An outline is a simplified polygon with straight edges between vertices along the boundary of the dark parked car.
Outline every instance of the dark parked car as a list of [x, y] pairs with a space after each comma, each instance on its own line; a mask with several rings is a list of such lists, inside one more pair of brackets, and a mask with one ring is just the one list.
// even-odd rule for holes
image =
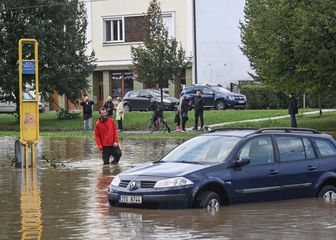
[[319, 197], [327, 201], [336, 202], [336, 143], [332, 136], [310, 129], [274, 128], [255, 130], [250, 129], [240, 130], [216, 130], [193, 138], [180, 145], [160, 160], [135, 167], [116, 176], [112, 181], [108, 190], [108, 199], [111, 206], [147, 207], [152, 208], [188, 208], [195, 207], [200, 208], [217, 209], [221, 205], [247, 202], [275, 200], [309, 197]]
[[207, 85], [198, 84], [194, 84], [196, 85], [191, 85], [186, 87], [182, 90], [181, 94], [185, 96], [187, 100], [193, 101], [197, 90], [201, 90], [201, 95], [204, 100], [205, 108], [214, 108], [219, 110], [223, 110], [227, 108], [241, 109], [245, 109], [247, 101], [245, 95], [240, 94], [231, 92], [225, 88], [220, 86], [214, 86], [206, 84]]
[[[146, 89], [142, 90], [136, 90], [130, 91], [126, 93], [123, 99], [124, 103], [124, 107], [125, 111], [145, 111], [149, 108], [150, 104], [149, 99], [152, 95], [154, 97], [155, 101], [160, 102], [161, 102], [161, 95], [160, 91], [152, 89]], [[163, 104], [164, 110], [172, 110], [177, 109], [179, 102], [179, 100], [164, 93], [163, 94]]]

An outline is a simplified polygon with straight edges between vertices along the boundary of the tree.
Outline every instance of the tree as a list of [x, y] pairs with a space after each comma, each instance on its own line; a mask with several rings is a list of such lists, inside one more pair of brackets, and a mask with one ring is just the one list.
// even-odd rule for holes
[[169, 80], [174, 82], [186, 66], [187, 62], [184, 49], [178, 43], [175, 38], [169, 38], [168, 31], [165, 27], [162, 20], [160, 4], [157, 0], [152, 0], [147, 11], [147, 15], [145, 16], [144, 33], [144, 42], [140, 46], [132, 47], [131, 52], [134, 70], [136, 74], [136, 80], [152, 87], [158, 84], [161, 91], [161, 102], [162, 100], [162, 88], [168, 85]]
[[281, 91], [300, 93], [321, 93], [326, 89], [335, 89], [336, 85], [336, 41], [336, 26], [334, 23], [336, 8], [336, 3], [332, 0], [284, 0], [280, 1], [266, 0], [246, 0], [245, 11], [245, 21], [240, 25], [243, 45], [242, 50], [249, 59], [252, 67], [255, 71], [255, 77], [261, 80], [271, 87]]
[[0, 96], [5, 100], [18, 101], [18, 65], [16, 64], [18, 59], [18, 41], [22, 38], [34, 38], [38, 40], [39, 44], [39, 90], [43, 96], [47, 99], [50, 94], [56, 92], [61, 95], [67, 96], [69, 100], [74, 101], [81, 95], [82, 91], [87, 91], [89, 87], [87, 76], [96, 68], [93, 64], [94, 58], [94, 52], [89, 56], [85, 55], [86, 46], [87, 44], [85, 36], [87, 24], [86, 13], [83, 3], [76, 0], [31, 0], [27, 1], [21, 0], [14, 1], [8, 0], [3, 0], [0, 9], [0, 31], [1, 35], [0, 44], [0, 83], [1, 89]]

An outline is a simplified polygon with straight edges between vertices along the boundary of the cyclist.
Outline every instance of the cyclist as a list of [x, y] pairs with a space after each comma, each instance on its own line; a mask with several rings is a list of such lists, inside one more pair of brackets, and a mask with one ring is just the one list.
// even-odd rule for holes
[[[169, 134], [170, 131], [170, 129], [168, 126], [165, 121], [163, 121], [163, 110], [162, 106], [158, 101], [157, 103], [152, 95], [150, 98], [150, 105], [148, 109], [148, 111], [153, 111], [152, 122], [154, 127], [161, 123], [165, 126]], [[160, 121], [161, 119], [162, 121]]]

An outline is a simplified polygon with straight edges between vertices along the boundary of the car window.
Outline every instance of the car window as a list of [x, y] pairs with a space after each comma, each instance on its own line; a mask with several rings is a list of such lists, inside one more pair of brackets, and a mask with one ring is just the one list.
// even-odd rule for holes
[[279, 149], [280, 161], [292, 161], [301, 160], [305, 159], [305, 151], [304, 149], [303, 142], [300, 137], [290, 136], [277, 136], [275, 137], [278, 148]]
[[231, 94], [233, 93], [228, 90], [222, 87], [216, 86], [212, 88], [214, 89], [213, 90], [219, 93], [226, 94]]
[[311, 159], [316, 158], [316, 154], [314, 150], [314, 148], [310, 140], [306, 138], [302, 138], [305, 150], [306, 156], [307, 159]]
[[229, 136], [200, 136], [192, 139], [182, 144], [176, 148], [162, 159], [163, 161], [170, 162], [180, 162], [203, 163], [207, 164], [218, 163], [223, 162], [236, 144], [241, 138]]
[[274, 154], [272, 142], [271, 137], [268, 136], [262, 137], [253, 138], [246, 143], [245, 144], [238, 153], [238, 157], [239, 159], [244, 158], [249, 158], [250, 160], [250, 165], [266, 164], [275, 162], [274, 161]]
[[324, 139], [315, 139], [315, 142], [318, 149], [321, 155], [321, 156], [326, 157], [331, 156], [335, 156], [336, 154], [336, 149], [334, 145], [328, 140]]
[[139, 93], [138, 91], [131, 91], [133, 92], [129, 92], [128, 97], [136, 97], [140, 94]]
[[203, 87], [203, 94], [208, 95], [212, 95], [213, 93], [210, 89], [205, 87], [204, 89]]
[[192, 94], [194, 90], [194, 88], [192, 87], [185, 87], [183, 90], [184, 93], [188, 94]]
[[144, 97], [149, 98], [152, 96], [151, 94], [145, 91], [141, 91], [140, 93], [140, 97]]

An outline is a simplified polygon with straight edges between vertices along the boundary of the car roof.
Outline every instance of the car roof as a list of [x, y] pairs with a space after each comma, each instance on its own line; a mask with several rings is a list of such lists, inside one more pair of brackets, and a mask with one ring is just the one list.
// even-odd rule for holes
[[316, 130], [307, 128], [285, 128], [278, 127], [274, 128], [263, 128], [259, 129], [253, 128], [221, 128], [213, 130], [206, 134], [212, 135], [233, 136], [241, 137], [243, 138], [251, 135], [255, 135], [267, 133], [270, 134], [279, 133], [283, 133], [297, 135], [308, 135], [321, 136], [325, 137], [330, 135], [326, 134], [323, 134]]

